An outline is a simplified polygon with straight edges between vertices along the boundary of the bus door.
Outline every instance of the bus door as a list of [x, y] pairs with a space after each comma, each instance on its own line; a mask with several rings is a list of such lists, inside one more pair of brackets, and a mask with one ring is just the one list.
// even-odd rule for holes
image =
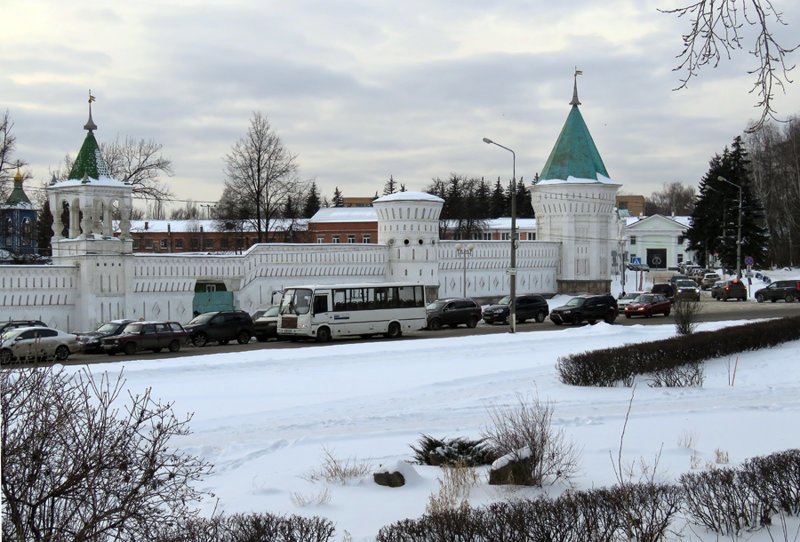
[[317, 292], [314, 296], [312, 310], [312, 320], [316, 325], [330, 322], [330, 292]]

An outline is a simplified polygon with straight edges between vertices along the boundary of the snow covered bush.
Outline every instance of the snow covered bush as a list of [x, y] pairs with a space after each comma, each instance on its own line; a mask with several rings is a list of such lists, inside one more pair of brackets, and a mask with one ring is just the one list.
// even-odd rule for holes
[[414, 460], [417, 464], [438, 466], [451, 465], [473, 466], [490, 465], [498, 456], [485, 439], [474, 440], [461, 437], [440, 439], [423, 434], [416, 446], [410, 445], [414, 453]]
[[518, 395], [516, 405], [505, 407], [495, 406], [489, 410], [490, 424], [484, 431], [484, 436], [499, 456], [510, 456], [512, 460], [523, 461], [530, 466], [530, 485], [540, 486], [574, 476], [578, 468], [579, 451], [574, 444], [566, 440], [563, 430], [553, 428], [552, 423], [554, 408], [552, 402], [542, 401], [535, 395], [530, 398]]

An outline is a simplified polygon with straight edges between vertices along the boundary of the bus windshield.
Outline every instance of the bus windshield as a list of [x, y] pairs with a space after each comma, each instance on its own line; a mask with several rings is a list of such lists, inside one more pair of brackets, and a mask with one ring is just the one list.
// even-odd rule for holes
[[308, 289], [287, 289], [284, 294], [281, 301], [280, 310], [280, 314], [293, 314], [297, 315], [306, 314], [309, 312], [312, 295], [312, 290]]

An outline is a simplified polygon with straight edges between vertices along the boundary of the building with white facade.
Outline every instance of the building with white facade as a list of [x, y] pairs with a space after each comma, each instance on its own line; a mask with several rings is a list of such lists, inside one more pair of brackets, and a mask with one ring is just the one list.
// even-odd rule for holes
[[[478, 298], [497, 298], [510, 292], [511, 242], [500, 240], [475, 240], [471, 252], [458, 251], [458, 241], [439, 239], [439, 217], [444, 200], [427, 193], [401, 192], [375, 199], [372, 210], [377, 219], [377, 242], [332, 243], [326, 242], [257, 244], [240, 253], [135, 253], [132, 247], [130, 213], [133, 187], [109, 177], [95, 138], [90, 106], [87, 134], [68, 178], [52, 182], [48, 189], [51, 208], [68, 212], [64, 222], [59, 212], [53, 226], [53, 265], [0, 266], [0, 298], [4, 318], [37, 318], [66, 331], [87, 330], [106, 320], [120, 318], [189, 321], [195, 311], [209, 306], [206, 299], [223, 294], [232, 306], [251, 312], [275, 302], [277, 295], [290, 284], [407, 281], [424, 285], [428, 299], [466, 295]], [[538, 182], [530, 191], [537, 216], [535, 239], [517, 241], [515, 279], [517, 293], [604, 292], [609, 290], [612, 252], [617, 249], [621, 226], [615, 215], [614, 198], [619, 185], [610, 180], [579, 111], [575, 89], [570, 114]], [[118, 236], [114, 235], [114, 216], [121, 216]]]

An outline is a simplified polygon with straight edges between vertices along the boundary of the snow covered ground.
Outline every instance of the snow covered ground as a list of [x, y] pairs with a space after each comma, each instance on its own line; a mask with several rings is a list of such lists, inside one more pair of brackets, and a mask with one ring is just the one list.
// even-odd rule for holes
[[[339, 540], [371, 541], [382, 525], [423, 514], [429, 495], [438, 490], [439, 468], [413, 465], [419, 476], [400, 489], [376, 486], [369, 475], [342, 485], [308, 481], [308, 475], [322, 467], [326, 451], [338, 459], [369, 463], [373, 470], [409, 459], [422, 433], [437, 437], [479, 437], [489, 420], [488, 408], [516, 404], [518, 395], [536, 395], [555, 404], [554, 425], [581, 449], [579, 474], [571, 483], [576, 488], [592, 488], [615, 483], [611, 455], [616, 456], [632, 390], [628, 388], [578, 388], [560, 384], [556, 370], [557, 357], [569, 353], [664, 338], [675, 335], [674, 325], [624, 326], [603, 324], [538, 332], [356, 344], [347, 342], [296, 349], [265, 349], [240, 353], [200, 355], [178, 359], [124, 362], [89, 366], [92, 371], [123, 371], [129, 388], [136, 392], [152, 386], [154, 396], [173, 402], [176, 414], [193, 413], [192, 433], [175, 444], [211, 461], [216, 467], [204, 486], [219, 498], [218, 509], [228, 513], [252, 511], [323, 516], [335, 522]], [[675, 480], [681, 473], [713, 464], [718, 450], [727, 453], [731, 465], [750, 457], [800, 446], [800, 341], [769, 350], [742, 354], [731, 384], [736, 358], [708, 361], [703, 388], [650, 388], [641, 380], [635, 389], [623, 450], [623, 461], [653, 467], [660, 449], [656, 479]], [[543, 491], [531, 488], [512, 490], [487, 485], [485, 479], [472, 493], [471, 502], [477, 505], [516, 496], [533, 496]], [[717, 540], [714, 535], [696, 527], [684, 530], [685, 540]], [[701, 324], [700, 330], [716, 329], [734, 322]], [[561, 485], [544, 490], [555, 496], [567, 487]], [[765, 532], [758, 532], [749, 540], [771, 540]], [[202, 506], [209, 513], [216, 504], [211, 499]]]

